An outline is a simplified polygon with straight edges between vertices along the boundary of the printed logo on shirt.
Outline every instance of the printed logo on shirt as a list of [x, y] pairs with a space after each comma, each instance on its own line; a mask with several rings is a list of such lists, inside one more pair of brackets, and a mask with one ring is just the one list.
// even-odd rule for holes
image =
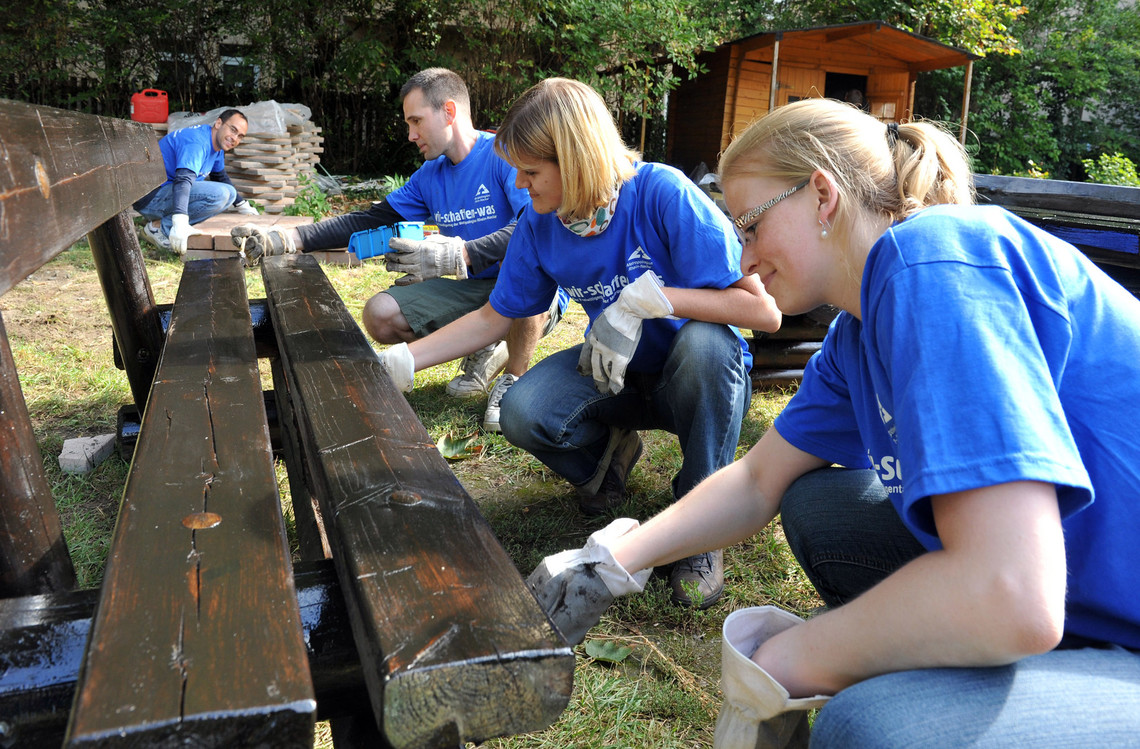
[[879, 415], [892, 441], [897, 445], [897, 431], [893, 416], [886, 410], [876, 394], [876, 401]]
[[609, 304], [629, 283], [628, 277], [624, 275], [617, 275], [608, 283], [599, 282], [585, 287], [572, 286], [563, 288], [571, 298], [579, 303], [600, 302], [604, 305]]
[[885, 455], [877, 461], [871, 451], [867, 450], [868, 458], [888, 494], [901, 494], [903, 490], [901, 474], [902, 474], [901, 465], [896, 457], [891, 455]]
[[627, 258], [626, 266], [631, 270], [641, 269], [642, 270], [653, 269], [653, 260], [641, 246], [638, 246]]
[[475, 202], [483, 202], [489, 200], [491, 196], [489, 189], [484, 184], [480, 184], [475, 193]]
[[445, 212], [436, 211], [434, 215], [434, 222], [439, 226], [450, 227], [467, 224], [472, 224], [496, 218], [496, 207], [492, 204], [475, 208], [454, 210]]

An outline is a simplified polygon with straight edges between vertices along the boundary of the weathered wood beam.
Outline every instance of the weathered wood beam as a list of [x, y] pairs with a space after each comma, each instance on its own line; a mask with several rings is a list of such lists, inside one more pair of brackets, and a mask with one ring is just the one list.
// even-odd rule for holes
[[126, 485], [68, 731], [67, 747], [202, 746], [312, 747], [316, 709], [275, 476], [245, 288], [244, 266], [236, 259], [185, 263], [170, 325]]
[[262, 272], [282, 366], [341, 585], [373, 707], [383, 734], [394, 747], [446, 747], [544, 728], [556, 719], [570, 699], [574, 654], [551, 625], [472, 500], [454, 476], [410, 406], [383, 371], [372, 348], [313, 257], [288, 255], [264, 259]]
[[145, 124], [123, 119], [94, 116], [0, 99], [0, 185], [0, 295], [47, 261], [164, 181], [165, 173], [154, 130]]
[[[56, 749], [62, 744], [86, 643], [99, 594], [98, 588], [54, 594], [0, 599], [0, 746]], [[367, 693], [332, 562], [328, 560], [316, 563], [299, 563], [295, 570], [295, 583], [306, 652], [317, 701], [317, 720], [334, 719], [364, 710], [370, 715]]]

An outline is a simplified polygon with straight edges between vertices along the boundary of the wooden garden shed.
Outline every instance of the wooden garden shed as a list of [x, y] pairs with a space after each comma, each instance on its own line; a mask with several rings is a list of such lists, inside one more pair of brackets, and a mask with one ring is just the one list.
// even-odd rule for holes
[[961, 135], [964, 139], [973, 62], [978, 56], [876, 20], [856, 23], [761, 33], [727, 43], [699, 57], [707, 72], [684, 82], [670, 96], [667, 119], [666, 161], [690, 173], [701, 161], [714, 170], [720, 153], [750, 122], [777, 106], [808, 97], [825, 97], [851, 101], [884, 121], [904, 122], [913, 114], [915, 81], [919, 72], [965, 66]]

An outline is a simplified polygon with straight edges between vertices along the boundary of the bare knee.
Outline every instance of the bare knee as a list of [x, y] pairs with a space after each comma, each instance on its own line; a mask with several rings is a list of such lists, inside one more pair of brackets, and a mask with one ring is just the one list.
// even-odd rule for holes
[[413, 341], [415, 338], [395, 299], [386, 293], [380, 292], [371, 297], [365, 304], [362, 313], [362, 321], [366, 330], [373, 339], [379, 343], [390, 344]]

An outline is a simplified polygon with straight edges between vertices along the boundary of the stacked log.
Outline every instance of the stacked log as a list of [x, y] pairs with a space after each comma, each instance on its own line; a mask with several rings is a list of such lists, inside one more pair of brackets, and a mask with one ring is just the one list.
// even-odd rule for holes
[[806, 314], [784, 317], [781, 328], [773, 333], [754, 331], [748, 342], [753, 358], [751, 377], [753, 389], [786, 388], [797, 384], [802, 380], [804, 368], [812, 355], [818, 351], [831, 321], [839, 311], [835, 307], [825, 306]]
[[227, 155], [227, 172], [241, 196], [257, 201], [268, 214], [280, 214], [295, 201], [302, 188], [301, 175], [312, 175], [323, 151], [321, 129], [308, 120], [299, 125], [291, 123], [284, 134], [254, 132], [248, 133], [242, 143]]

